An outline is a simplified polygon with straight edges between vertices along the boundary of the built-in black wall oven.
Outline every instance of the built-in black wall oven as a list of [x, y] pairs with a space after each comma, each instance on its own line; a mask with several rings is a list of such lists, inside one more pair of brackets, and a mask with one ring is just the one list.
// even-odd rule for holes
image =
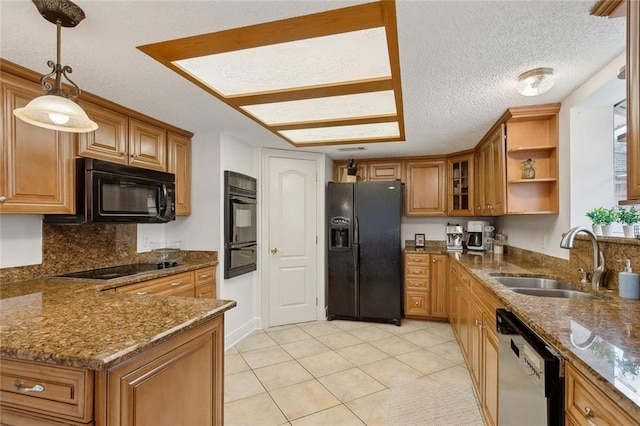
[[230, 278], [256, 270], [257, 250], [257, 182], [255, 178], [239, 173], [231, 171], [224, 171], [225, 191], [225, 207], [224, 211], [225, 221], [225, 257], [224, 278]]

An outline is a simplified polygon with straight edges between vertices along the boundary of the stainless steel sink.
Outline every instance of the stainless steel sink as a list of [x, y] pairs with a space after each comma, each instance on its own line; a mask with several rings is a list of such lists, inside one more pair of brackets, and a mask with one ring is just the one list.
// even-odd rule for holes
[[555, 280], [541, 277], [531, 277], [509, 276], [493, 276], [494, 279], [507, 287], [512, 288], [541, 289], [556, 289], [573, 290], [573, 288], [570, 284]]
[[500, 276], [492, 276], [492, 278], [499, 282], [514, 292], [521, 294], [543, 297], [551, 297], [577, 299], [597, 299], [597, 297], [588, 293], [575, 290], [571, 284], [552, 279], [542, 277]]
[[521, 294], [536, 296], [541, 297], [555, 297], [559, 298], [580, 299], [597, 299], [597, 297], [591, 294], [584, 292], [574, 290], [558, 289], [532, 288], [510, 288], [511, 291]]

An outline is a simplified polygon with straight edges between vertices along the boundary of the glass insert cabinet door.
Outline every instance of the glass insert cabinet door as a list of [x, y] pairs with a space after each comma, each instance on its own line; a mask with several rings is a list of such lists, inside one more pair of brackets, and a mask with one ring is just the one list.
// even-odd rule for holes
[[458, 157], [449, 159], [449, 180], [448, 178], [449, 188], [448, 193], [449, 195], [448, 206], [450, 214], [470, 214], [473, 209], [473, 202], [471, 190], [472, 186], [473, 168], [473, 153], [462, 157]]

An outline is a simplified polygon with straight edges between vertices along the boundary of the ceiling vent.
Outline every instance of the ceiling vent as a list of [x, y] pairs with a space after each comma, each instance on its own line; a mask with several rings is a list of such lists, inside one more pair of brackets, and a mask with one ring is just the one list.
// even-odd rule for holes
[[368, 148], [364, 147], [360, 146], [361, 147], [354, 147], [338, 148], [338, 151], [345, 152], [363, 151], [367, 149]]

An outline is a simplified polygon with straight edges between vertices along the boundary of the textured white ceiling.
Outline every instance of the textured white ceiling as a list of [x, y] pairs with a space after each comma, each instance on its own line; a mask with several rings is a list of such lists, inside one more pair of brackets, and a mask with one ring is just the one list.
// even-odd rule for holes
[[[367, 144], [367, 150], [358, 152], [359, 157], [442, 154], [470, 148], [478, 141], [507, 107], [560, 101], [607, 63], [624, 51], [624, 19], [609, 20], [588, 15], [594, 0], [546, 1], [458, 1], [398, 0], [396, 4], [406, 133], [406, 142]], [[88, 17], [75, 28], [62, 30], [62, 63], [73, 67], [72, 78], [82, 89], [196, 133], [226, 133], [251, 144], [287, 149], [295, 148], [136, 49], [140, 45], [308, 14], [368, 2], [364, 1], [253, 1], [231, 0], [201, 1], [121, 1], [75, 0]], [[46, 61], [55, 59], [55, 26], [40, 17], [31, 0], [0, 0], [0, 56], [38, 72], [48, 72]], [[526, 70], [539, 67], [553, 67], [557, 83], [547, 94], [531, 98], [520, 96], [515, 89], [517, 76]], [[337, 146], [307, 148], [303, 150], [326, 153], [333, 158], [348, 158], [355, 154], [339, 152]]]

